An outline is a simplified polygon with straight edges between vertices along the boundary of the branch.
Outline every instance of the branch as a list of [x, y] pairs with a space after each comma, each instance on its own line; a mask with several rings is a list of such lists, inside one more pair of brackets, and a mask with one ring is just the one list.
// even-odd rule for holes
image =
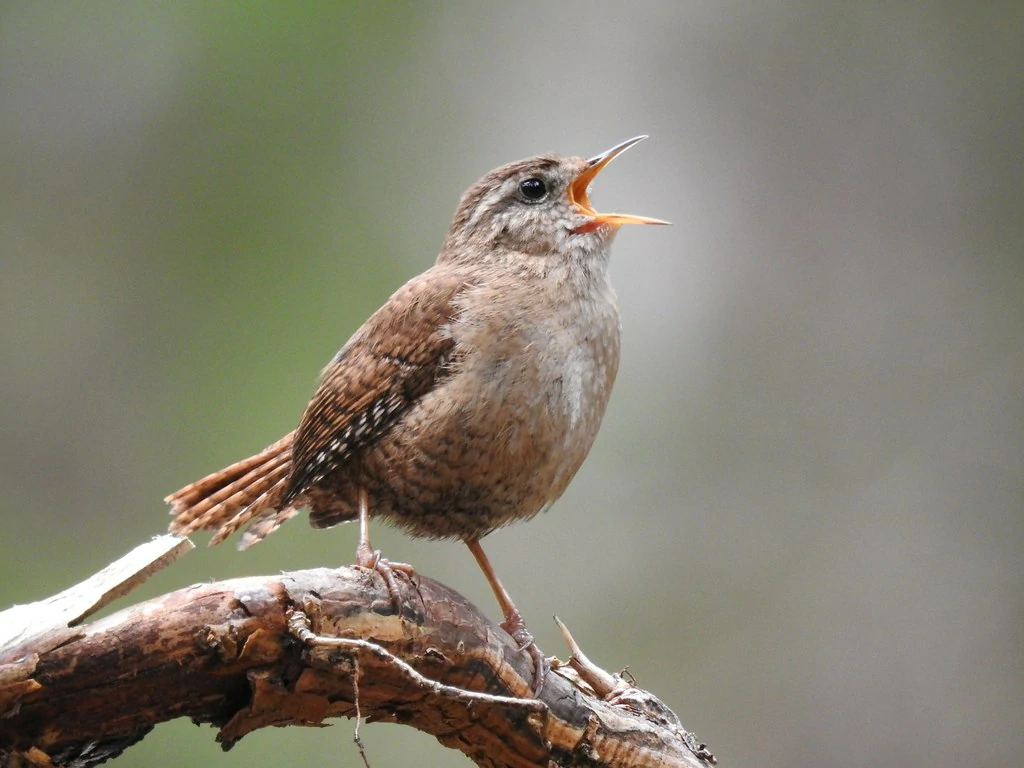
[[[657, 698], [591, 665], [562, 627], [573, 654], [568, 663], [554, 662], [539, 699], [531, 697], [532, 660], [459, 594], [426, 577], [399, 581], [403, 605], [399, 616], [379, 576], [358, 568], [322, 569], [196, 585], [139, 604], [85, 626], [74, 626], [83, 614], [80, 606], [36, 632], [10, 631], [16, 622], [10, 610], [0, 617], [0, 765], [93, 765], [115, 756], [145, 736], [156, 723], [184, 716], [219, 727], [217, 739], [227, 749], [249, 732], [270, 725], [320, 725], [329, 717], [356, 717], [409, 724], [485, 766], [683, 766], [699, 768], [715, 759]], [[169, 560], [181, 552], [163, 537], [148, 545], [152, 556]], [[54, 607], [52, 600], [11, 610], [21, 617]], [[97, 588], [104, 594], [113, 593], [108, 583]]]

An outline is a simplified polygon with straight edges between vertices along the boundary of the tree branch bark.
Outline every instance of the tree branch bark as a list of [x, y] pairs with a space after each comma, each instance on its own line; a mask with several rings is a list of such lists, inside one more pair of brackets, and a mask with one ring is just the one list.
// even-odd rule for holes
[[[655, 697], [592, 665], [565, 634], [574, 652], [568, 663], [554, 662], [539, 698], [532, 698], [532, 660], [459, 594], [426, 577], [399, 581], [403, 603], [398, 614], [380, 577], [358, 568], [322, 569], [196, 585], [136, 605], [88, 625], [78, 626], [81, 606], [34, 632], [13, 631], [15, 613], [38, 615], [39, 605], [53, 607], [53, 600], [0, 614], [0, 765], [90, 766], [115, 756], [145, 736], [156, 723], [183, 716], [219, 727], [217, 739], [227, 749], [249, 732], [270, 725], [320, 725], [326, 718], [355, 716], [407, 724], [431, 734], [483, 766], [685, 766], [695, 768], [714, 762], [712, 754], [681, 726], [677, 717]], [[118, 590], [93, 586], [108, 596]]]

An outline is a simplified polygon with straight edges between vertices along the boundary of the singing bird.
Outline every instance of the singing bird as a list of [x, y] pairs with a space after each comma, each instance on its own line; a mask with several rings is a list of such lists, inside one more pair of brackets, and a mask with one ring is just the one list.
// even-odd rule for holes
[[592, 158], [543, 155], [498, 167], [469, 188], [461, 199], [435, 265], [400, 288], [355, 333], [328, 364], [296, 430], [256, 454], [197, 481], [168, 496], [176, 535], [215, 529], [212, 546], [243, 527], [240, 550], [258, 542], [305, 507], [314, 528], [360, 520], [356, 564], [379, 572], [397, 602], [396, 571], [412, 574], [411, 566], [388, 561], [370, 546], [369, 519], [380, 517], [419, 537], [462, 540], [468, 545], [493, 589], [504, 616], [503, 627], [534, 659], [536, 692], [543, 684], [546, 665], [512, 600], [486, 558], [479, 540], [499, 527], [537, 515], [560, 497], [590, 451], [606, 408], [619, 363], [620, 324], [617, 300], [608, 276], [609, 248], [621, 224], [667, 224], [641, 216], [595, 212], [587, 195], [592, 180], [616, 156], [646, 137], [638, 136]]

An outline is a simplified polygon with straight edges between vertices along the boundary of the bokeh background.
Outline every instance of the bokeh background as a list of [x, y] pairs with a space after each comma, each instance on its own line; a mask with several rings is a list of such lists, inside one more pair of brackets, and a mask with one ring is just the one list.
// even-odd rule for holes
[[[548, 515], [491, 536], [487, 549], [546, 652], [565, 654], [549, 616], [559, 614], [594, 660], [612, 670], [627, 666], [714, 749], [723, 765], [792, 765], [1019, 766], [1024, 749], [1024, 151], [1024, 5], [1017, 3], [846, 3], [669, 0], [625, 3], [79, 3], [4, 2], [0, 20], [0, 606], [42, 598], [80, 580], [166, 527], [165, 493], [263, 446], [294, 426], [326, 360], [395, 287], [431, 264], [461, 191], [491, 167], [543, 151], [590, 155], [640, 132], [653, 135], [600, 177], [594, 204], [673, 220], [675, 227], [624, 229], [612, 260], [624, 321], [623, 365], [599, 441], [572, 487]], [[327, 729], [266, 729], [221, 756], [211, 730], [180, 721], [163, 725], [119, 760], [122, 765], [358, 765], [347, 720]], [[299, 519], [248, 553], [201, 547], [136, 594], [141, 598], [202, 580], [351, 562], [356, 530], [314, 532]], [[374, 543], [498, 613], [468, 551], [456, 544], [413, 541], [380, 526]], [[411, 729], [379, 724], [362, 729], [374, 765], [463, 766], [470, 762]]]

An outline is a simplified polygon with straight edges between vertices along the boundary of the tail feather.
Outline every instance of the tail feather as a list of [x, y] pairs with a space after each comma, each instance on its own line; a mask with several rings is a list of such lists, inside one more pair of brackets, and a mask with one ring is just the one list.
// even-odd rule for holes
[[282, 524], [298, 513], [299, 509], [290, 506], [275, 512], [269, 509], [252, 523], [242, 536], [237, 548], [243, 550], [260, 541], [278, 528]]
[[212, 546], [219, 543], [242, 527], [270, 516], [276, 516], [279, 510], [280, 493], [288, 477], [288, 467], [276, 469], [217, 506], [229, 510], [237, 510], [233, 516], [221, 525], [208, 544]]
[[[188, 528], [192, 531], [219, 525], [234, 515], [239, 508], [250, 505], [266, 490], [268, 477], [277, 480], [281, 473], [287, 474], [289, 470], [289, 458], [285, 456], [276, 456], [239, 477], [234, 467], [222, 470], [222, 474], [230, 471], [232, 475], [223, 478], [223, 485], [209, 488], [206, 498], [195, 496], [198, 500], [191, 503], [187, 510]], [[179, 521], [184, 523], [184, 515], [179, 515]]]
[[165, 501], [171, 505], [171, 514], [175, 516], [169, 528], [174, 534], [187, 535], [199, 530], [218, 530], [210, 544], [216, 544], [235, 531], [249, 523], [284, 512], [282, 505], [285, 485], [291, 471], [291, 449], [294, 431], [257, 454], [201, 479], [168, 496]]
[[[275, 456], [279, 453], [275, 450], [283, 443], [287, 442], [290, 448], [291, 434], [279, 441], [269, 446], [261, 452], [205, 477], [190, 484], [167, 496], [164, 501], [173, 505], [180, 505], [188, 507], [206, 498], [224, 485], [226, 480], [240, 477], [253, 469], [262, 466], [268, 459], [268, 454]], [[172, 510], [172, 515], [177, 513]]]

